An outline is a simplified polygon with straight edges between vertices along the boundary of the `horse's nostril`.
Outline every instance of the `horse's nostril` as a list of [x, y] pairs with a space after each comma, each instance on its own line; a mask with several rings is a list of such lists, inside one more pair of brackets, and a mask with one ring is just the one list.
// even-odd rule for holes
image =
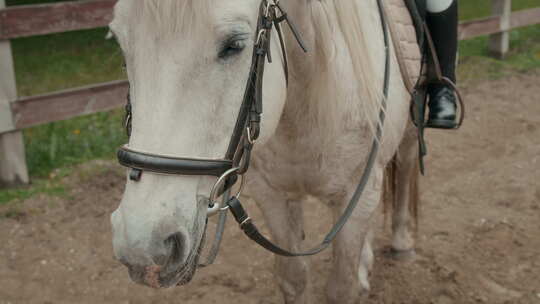
[[174, 264], [181, 262], [183, 262], [184, 258], [185, 240], [185, 236], [181, 233], [176, 233], [171, 235], [166, 239], [165, 238], [164, 244], [168, 251], [169, 256], [166, 263], [161, 264], [161, 265], [173, 263]]

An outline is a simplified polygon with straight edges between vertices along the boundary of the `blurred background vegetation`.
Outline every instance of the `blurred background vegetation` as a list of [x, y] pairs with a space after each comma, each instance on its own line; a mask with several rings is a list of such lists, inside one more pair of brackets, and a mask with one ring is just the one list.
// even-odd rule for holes
[[[18, 90], [19, 96], [28, 96], [95, 83], [125, 78], [122, 68], [122, 54], [114, 40], [106, 40], [107, 28], [97, 29], [12, 40]], [[28, 165], [33, 182], [33, 186], [0, 191], [0, 204], [16, 198], [24, 198], [39, 192], [44, 192], [56, 194], [62, 193], [62, 188], [54, 182], [67, 173], [73, 165], [97, 158], [112, 159], [118, 146], [125, 142], [126, 138], [121, 123], [123, 114], [121, 109], [107, 113], [102, 113], [54, 123], [28, 129], [24, 132]], [[490, 58], [487, 51], [487, 36], [460, 42], [460, 79], [461, 83], [500, 77], [512, 73], [517, 73], [540, 67], [540, 24], [511, 32], [511, 52], [504, 61]], [[462, 21], [491, 15], [491, 0], [460, 0], [460, 12]], [[539, 0], [513, 0], [513, 10], [517, 10], [540, 6]], [[8, 6], [40, 3], [61, 2], [52, 0], [6, 0]]]

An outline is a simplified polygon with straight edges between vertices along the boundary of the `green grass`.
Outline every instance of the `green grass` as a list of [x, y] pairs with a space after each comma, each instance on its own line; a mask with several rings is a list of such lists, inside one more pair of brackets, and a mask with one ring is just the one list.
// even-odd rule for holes
[[[126, 78], [122, 69], [122, 54], [115, 40], [106, 40], [107, 28], [96, 29], [12, 40], [12, 45], [18, 92], [19, 96], [30, 96], [99, 82], [103, 82]], [[0, 205], [10, 201], [28, 198], [37, 193], [56, 195], [62, 194], [66, 191], [58, 179], [56, 171], [69, 172], [69, 167], [95, 158], [112, 158], [118, 146], [125, 142], [126, 138], [122, 123], [123, 111], [117, 110], [106, 113], [100, 113], [65, 121], [56, 122], [24, 130], [26, 157], [32, 181], [32, 186], [0, 191]], [[19, 4], [54, 2], [58, 1], [12, 1], [7, 4]]]
[[[121, 51], [114, 40], [106, 40], [107, 28], [101, 28], [92, 30], [80, 31], [12, 40], [12, 45], [18, 92], [19, 96], [28, 96], [91, 84], [126, 78], [121, 67], [123, 60]], [[117, 111], [96, 114], [65, 121], [56, 122], [24, 130], [27, 162], [32, 179], [45, 177], [56, 168], [79, 163], [96, 158], [111, 158], [116, 148], [126, 140], [121, 124], [123, 112]], [[8, 0], [7, 5], [18, 5], [36, 3], [59, 2], [51, 0]]]
[[12, 40], [12, 45], [18, 90], [20, 96], [32, 95], [94, 83], [124, 78], [124, 74], [121, 67], [123, 59], [121, 51], [114, 40], [106, 40], [107, 28], [93, 30], [81, 31]]
[[[121, 79], [125, 77], [121, 68], [122, 54], [115, 41], [104, 39], [108, 29], [97, 29], [12, 40], [19, 96], [27, 96], [99, 82]], [[58, 194], [64, 191], [54, 174], [60, 168], [66, 168], [79, 163], [98, 158], [112, 158], [117, 147], [126, 140], [121, 124], [122, 110], [102, 113], [32, 128], [24, 131], [28, 166], [33, 180], [31, 187], [0, 191], [0, 203], [32, 196], [36, 193]], [[511, 51], [507, 59], [503, 61], [488, 57], [487, 38], [483, 37], [460, 42], [460, 76], [462, 82], [501, 76], [508, 72], [523, 71], [534, 68], [540, 68], [540, 25], [516, 30], [511, 33]], [[460, 0], [460, 12], [462, 20], [491, 16], [491, 0]], [[513, 9], [517, 10], [539, 6], [538, 0], [513, 0]], [[37, 3], [60, 2], [53, 0], [7, 0], [7, 5], [17, 5]], [[63, 173], [69, 169], [61, 169]]]
[[[492, 15], [491, 7], [492, 0], [459, 0], [460, 13], [460, 17], [462, 20], [466, 20], [487, 17]], [[512, 0], [512, 10], [516, 11], [529, 8], [538, 7], [540, 3], [536, 0]]]
[[[67, 190], [65, 186], [62, 182], [62, 179], [72, 173], [69, 168], [59, 168], [50, 172], [48, 178], [38, 178], [33, 181], [32, 185], [28, 186], [21, 186], [0, 191], [0, 206], [1, 206], [9, 202], [20, 201], [31, 197], [36, 194], [44, 194], [52, 196], [59, 196], [63, 197], [67, 194]], [[2, 216], [0, 213], [0, 219]]]
[[[488, 47], [488, 37], [481, 37], [460, 42], [460, 66], [459, 71], [460, 81], [463, 82], [485, 79], [497, 78], [515, 72], [521, 72], [536, 68], [540, 68], [540, 25], [536, 25], [515, 30], [510, 33], [510, 51], [505, 60], [501, 60], [495, 59], [489, 56]], [[460, 3], [460, 18], [464, 20], [486, 17], [491, 15], [491, 0], [462, 0]], [[513, 0], [512, 7], [514, 11], [526, 9], [540, 6], [539, 0]]]
[[[103, 39], [107, 32], [106, 28], [13, 40], [12, 43], [19, 96], [34, 95], [83, 85], [125, 78], [121, 67], [123, 58], [115, 41]], [[82, 162], [95, 158], [112, 157], [116, 148], [126, 140], [121, 124], [122, 111], [117, 111], [96, 114], [66, 121], [57, 122], [24, 130], [27, 159], [31, 177], [44, 177], [55, 168]]]
[[460, 42], [460, 48], [461, 53], [459, 70], [460, 82], [465, 82], [477, 80], [498, 78], [516, 72], [525, 72], [532, 69], [540, 68], [540, 25], [512, 31], [510, 35], [511, 45], [511, 49], [504, 60], [500, 60], [490, 57], [487, 49], [488, 37], [482, 37]]

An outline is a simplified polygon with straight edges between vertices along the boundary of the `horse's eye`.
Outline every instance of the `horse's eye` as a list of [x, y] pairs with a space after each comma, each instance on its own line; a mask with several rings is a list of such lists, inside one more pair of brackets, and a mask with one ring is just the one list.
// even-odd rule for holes
[[245, 40], [243, 39], [235, 39], [237, 40], [232, 40], [227, 42], [224, 44], [219, 52], [218, 57], [221, 59], [225, 59], [232, 56], [236, 55], [242, 52], [242, 51], [246, 46]]

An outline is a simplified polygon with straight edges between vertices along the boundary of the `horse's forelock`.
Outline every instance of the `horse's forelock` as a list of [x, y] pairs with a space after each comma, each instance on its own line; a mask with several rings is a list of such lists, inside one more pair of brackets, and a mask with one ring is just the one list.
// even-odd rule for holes
[[140, 15], [136, 17], [142, 18], [154, 24], [161, 31], [166, 31], [172, 33], [182, 32], [187, 33], [194, 32], [201, 28], [207, 28], [212, 19], [210, 7], [212, 0], [144, 0], [135, 2], [137, 6], [135, 10]]

